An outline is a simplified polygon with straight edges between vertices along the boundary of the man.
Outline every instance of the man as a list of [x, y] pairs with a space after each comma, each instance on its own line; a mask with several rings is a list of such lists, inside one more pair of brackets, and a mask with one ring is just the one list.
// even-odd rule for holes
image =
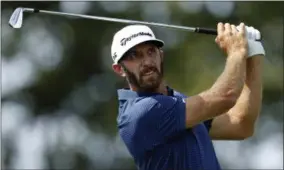
[[226, 64], [224, 70], [212, 87], [196, 95], [188, 97], [170, 88], [163, 80], [163, 63], [164, 59], [162, 49], [164, 42], [155, 38], [154, 34], [149, 27], [141, 25], [133, 25], [127, 26], [120, 30], [114, 35], [112, 45], [113, 71], [126, 79], [130, 88], [118, 89], [119, 107], [119, 113], [117, 119], [120, 135], [133, 158], [138, 169], [147, 170], [219, 170], [220, 168], [211, 140], [242, 140], [252, 136], [254, 129], [254, 124], [260, 111], [262, 98], [261, 67], [261, 59], [264, 54], [264, 50], [260, 42], [255, 41], [260, 35], [259, 31], [251, 27], [246, 27], [242, 22], [238, 27], [228, 24], [219, 23], [217, 27], [218, 34], [215, 41], [226, 54]]

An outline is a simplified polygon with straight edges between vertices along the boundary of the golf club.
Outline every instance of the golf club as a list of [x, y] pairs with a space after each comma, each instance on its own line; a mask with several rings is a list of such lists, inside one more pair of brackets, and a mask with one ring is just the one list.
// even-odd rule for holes
[[[194, 27], [180, 26], [176, 25], [172, 25], [160, 23], [151, 22], [147, 22], [132, 20], [122, 19], [118, 18], [114, 18], [98, 16], [83, 15], [81, 14], [68, 13], [52, 11], [42, 10], [30, 8], [24, 8], [20, 7], [15, 9], [15, 10], [12, 14], [9, 20], [9, 25], [14, 28], [20, 28], [22, 27], [23, 19], [23, 14], [24, 12], [35, 13], [42, 13], [54, 15], [76, 17], [88, 19], [99, 20], [105, 21], [122, 23], [131, 24], [140, 24], [153, 26], [157, 26], [169, 28], [178, 29], [184, 30], [197, 33], [208, 34], [213, 35], [217, 35], [217, 30], [215, 29], [208, 28]], [[262, 37], [262, 34], [259, 40], [258, 38], [256, 41], [261, 41]]]
[[139, 21], [123, 19], [97, 16], [84, 15], [80, 14], [68, 13], [52, 11], [42, 10], [30, 8], [22, 8], [20, 7], [15, 9], [15, 10], [11, 16], [9, 21], [9, 25], [14, 28], [21, 28], [23, 23], [23, 14], [24, 12], [35, 13], [42, 13], [54, 15], [67, 16], [83, 18], [89, 19], [106, 21], [122, 23], [131, 24], [140, 24], [147, 25], [164, 27], [178, 29], [186, 30], [191, 32], [200, 33], [206, 34], [217, 35], [217, 31], [214, 29], [204, 28], [194, 27], [190, 27], [174, 25], [164, 24], [160, 23], [148, 22]]

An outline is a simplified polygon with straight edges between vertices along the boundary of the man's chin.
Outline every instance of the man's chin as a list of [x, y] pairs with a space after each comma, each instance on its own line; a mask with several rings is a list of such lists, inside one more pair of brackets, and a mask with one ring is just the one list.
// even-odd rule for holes
[[160, 85], [160, 82], [156, 80], [155, 82], [148, 82], [150, 81], [146, 82], [143, 82], [140, 87], [141, 89], [139, 90], [146, 92], [156, 92]]

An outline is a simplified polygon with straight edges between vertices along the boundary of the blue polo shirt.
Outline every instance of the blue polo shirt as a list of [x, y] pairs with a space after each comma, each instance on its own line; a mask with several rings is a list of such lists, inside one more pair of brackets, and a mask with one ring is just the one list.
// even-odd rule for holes
[[128, 150], [134, 159], [136, 165], [139, 170], [221, 170], [214, 150], [213, 145], [208, 133], [211, 125], [211, 120], [201, 123], [190, 129], [186, 129], [185, 122], [185, 118], [186, 108], [184, 99], [186, 96], [178, 92], [168, 88], [170, 95], [168, 96], [156, 93], [139, 93], [126, 89], [118, 89], [119, 107], [119, 113], [117, 119], [119, 133]]

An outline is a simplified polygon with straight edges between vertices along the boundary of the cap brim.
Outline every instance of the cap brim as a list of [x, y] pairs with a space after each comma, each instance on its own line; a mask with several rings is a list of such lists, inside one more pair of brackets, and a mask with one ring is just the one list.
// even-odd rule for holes
[[[158, 47], [163, 47], [164, 46], [164, 42], [160, 40], [156, 39], [157, 40], [150, 40], [139, 43], [139, 44], [146, 43], [152, 43]], [[137, 43], [137, 45], [138, 45], [138, 44]]]

